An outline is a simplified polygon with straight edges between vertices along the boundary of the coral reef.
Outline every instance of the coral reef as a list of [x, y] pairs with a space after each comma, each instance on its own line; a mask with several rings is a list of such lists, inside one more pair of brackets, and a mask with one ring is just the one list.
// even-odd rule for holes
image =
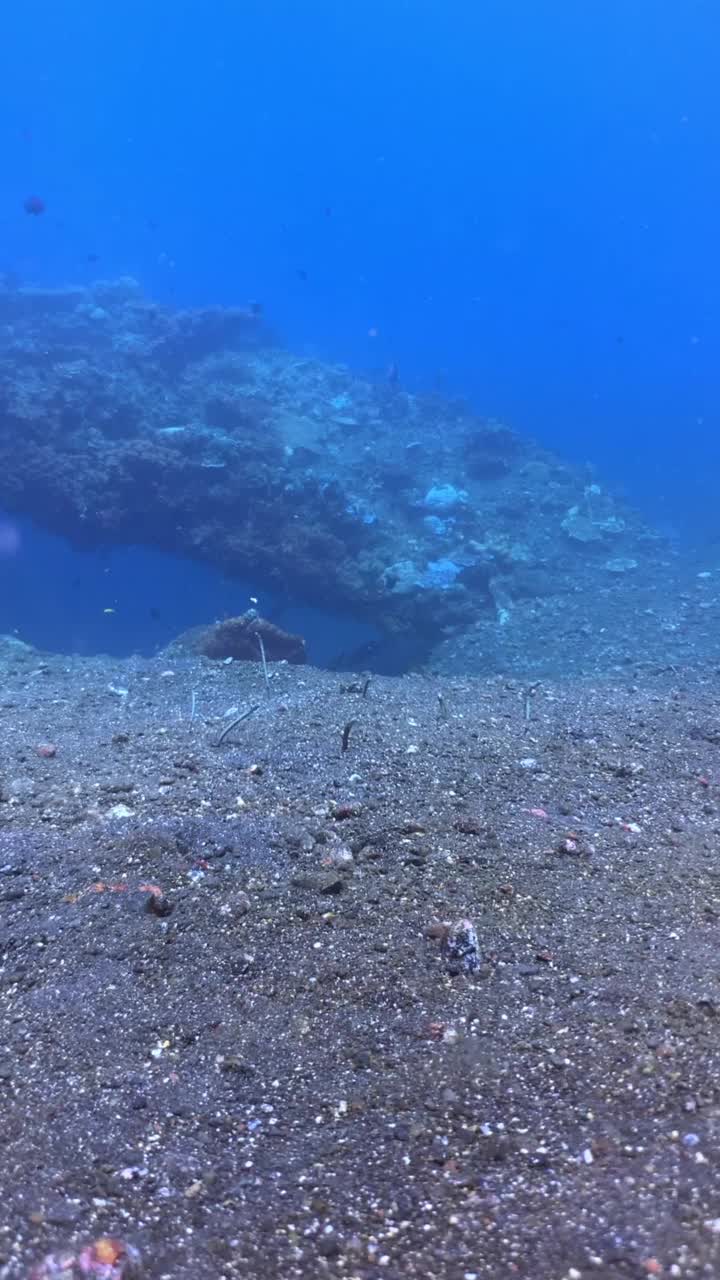
[[0, 507], [27, 515], [82, 545], [139, 542], [195, 557], [294, 599], [362, 617], [427, 652], [448, 630], [470, 628], [482, 619], [511, 620], [518, 601], [577, 590], [578, 572], [585, 574], [584, 590], [608, 580], [608, 564], [644, 563], [658, 550], [639, 520], [576, 470], [501, 424], [480, 419], [462, 403], [414, 395], [355, 377], [346, 368], [296, 356], [276, 344], [257, 308], [177, 310], [152, 304], [130, 278], [80, 290], [0, 289]]

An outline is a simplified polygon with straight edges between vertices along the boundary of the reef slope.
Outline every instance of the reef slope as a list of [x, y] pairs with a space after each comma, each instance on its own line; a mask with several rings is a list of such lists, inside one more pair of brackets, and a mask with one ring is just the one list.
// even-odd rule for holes
[[632, 512], [618, 505], [586, 472], [577, 470], [501, 424], [480, 419], [463, 403], [416, 395], [355, 377], [345, 368], [295, 356], [276, 344], [253, 308], [174, 310], [147, 301], [134, 281], [125, 279], [84, 289], [0, 291], [0, 506], [28, 515], [85, 546], [137, 542], [196, 557], [295, 598], [369, 619], [388, 634], [411, 634], [419, 651], [428, 651], [448, 629], [468, 629], [480, 620], [506, 625], [518, 610], [577, 591], [601, 591], [637, 570], [651, 573], [663, 555], [660, 543]]

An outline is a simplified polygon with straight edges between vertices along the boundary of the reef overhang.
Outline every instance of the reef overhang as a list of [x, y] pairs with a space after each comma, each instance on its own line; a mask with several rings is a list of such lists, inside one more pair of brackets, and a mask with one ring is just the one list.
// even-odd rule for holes
[[0, 289], [0, 507], [25, 515], [85, 546], [119, 543], [143, 544], [191, 556], [300, 600], [367, 619], [389, 634], [414, 632], [427, 650], [442, 633], [490, 616], [507, 623], [517, 601], [570, 589], [578, 559], [596, 564], [600, 576], [632, 565], [648, 534], [635, 514], [620, 507], [587, 475], [499, 423], [480, 419], [463, 403], [414, 394], [355, 376], [346, 368], [295, 355], [276, 344], [256, 308], [172, 309], [148, 301], [134, 280], [120, 279], [81, 290]]

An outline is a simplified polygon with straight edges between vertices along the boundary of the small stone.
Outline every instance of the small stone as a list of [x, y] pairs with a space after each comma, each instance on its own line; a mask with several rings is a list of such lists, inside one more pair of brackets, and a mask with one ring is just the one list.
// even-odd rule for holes
[[106, 816], [111, 819], [121, 819], [133, 816], [134, 812], [130, 807], [123, 803], [119, 803], [112, 806], [107, 812]]
[[148, 913], [160, 918], [166, 918], [171, 914], [174, 908], [174, 904], [166, 897], [162, 894], [150, 893], [145, 908]]
[[480, 950], [476, 931], [471, 921], [463, 918], [450, 927], [444, 942], [444, 950], [450, 973], [476, 973], [480, 966]]
[[306, 890], [320, 894], [329, 895], [339, 894], [342, 890], [345, 882], [341, 876], [332, 872], [322, 875], [299, 875], [292, 877], [291, 882], [293, 887]]
[[556, 847], [556, 852], [562, 855], [577, 857], [591, 857], [595, 852], [595, 846], [589, 842], [579, 838], [573, 834], [562, 839]]
[[253, 1066], [237, 1055], [225, 1055], [218, 1063], [221, 1071], [226, 1074], [237, 1074], [248, 1078], [254, 1076], [255, 1072]]
[[247, 893], [243, 891], [238, 891], [229, 898], [220, 908], [219, 914], [232, 920], [241, 918], [247, 914], [251, 908], [251, 900]]
[[318, 1242], [318, 1251], [321, 1257], [328, 1259], [338, 1257], [341, 1251], [340, 1244], [334, 1233], [323, 1235]]
[[454, 826], [458, 833], [478, 836], [483, 834], [483, 824], [479, 819], [469, 816], [456, 819]]
[[449, 1155], [447, 1140], [440, 1136], [436, 1136], [432, 1141], [430, 1150], [431, 1158], [435, 1164], [443, 1164], [447, 1162]]
[[332, 811], [332, 817], [337, 821], [343, 821], [358, 816], [361, 812], [361, 806], [356, 804], [349, 804], [338, 804]]
[[36, 746], [36, 753], [39, 757], [47, 759], [54, 758], [57, 754], [57, 746], [53, 743], [41, 743]]
[[428, 938], [444, 942], [447, 940], [450, 930], [450, 923], [437, 921], [429, 925], [426, 932]]
[[355, 859], [350, 849], [344, 845], [338, 845], [330, 850], [322, 859], [324, 865], [341, 869], [349, 870], [354, 864]]

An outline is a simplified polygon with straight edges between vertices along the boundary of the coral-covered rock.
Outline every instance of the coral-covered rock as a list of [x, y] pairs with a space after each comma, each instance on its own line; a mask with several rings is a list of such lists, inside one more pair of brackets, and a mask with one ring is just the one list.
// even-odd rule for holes
[[301, 636], [289, 633], [257, 615], [253, 610], [243, 615], [225, 620], [193, 633], [188, 646], [198, 653], [210, 658], [260, 661], [263, 651], [268, 661], [285, 661], [295, 664], [306, 663], [305, 641]]

